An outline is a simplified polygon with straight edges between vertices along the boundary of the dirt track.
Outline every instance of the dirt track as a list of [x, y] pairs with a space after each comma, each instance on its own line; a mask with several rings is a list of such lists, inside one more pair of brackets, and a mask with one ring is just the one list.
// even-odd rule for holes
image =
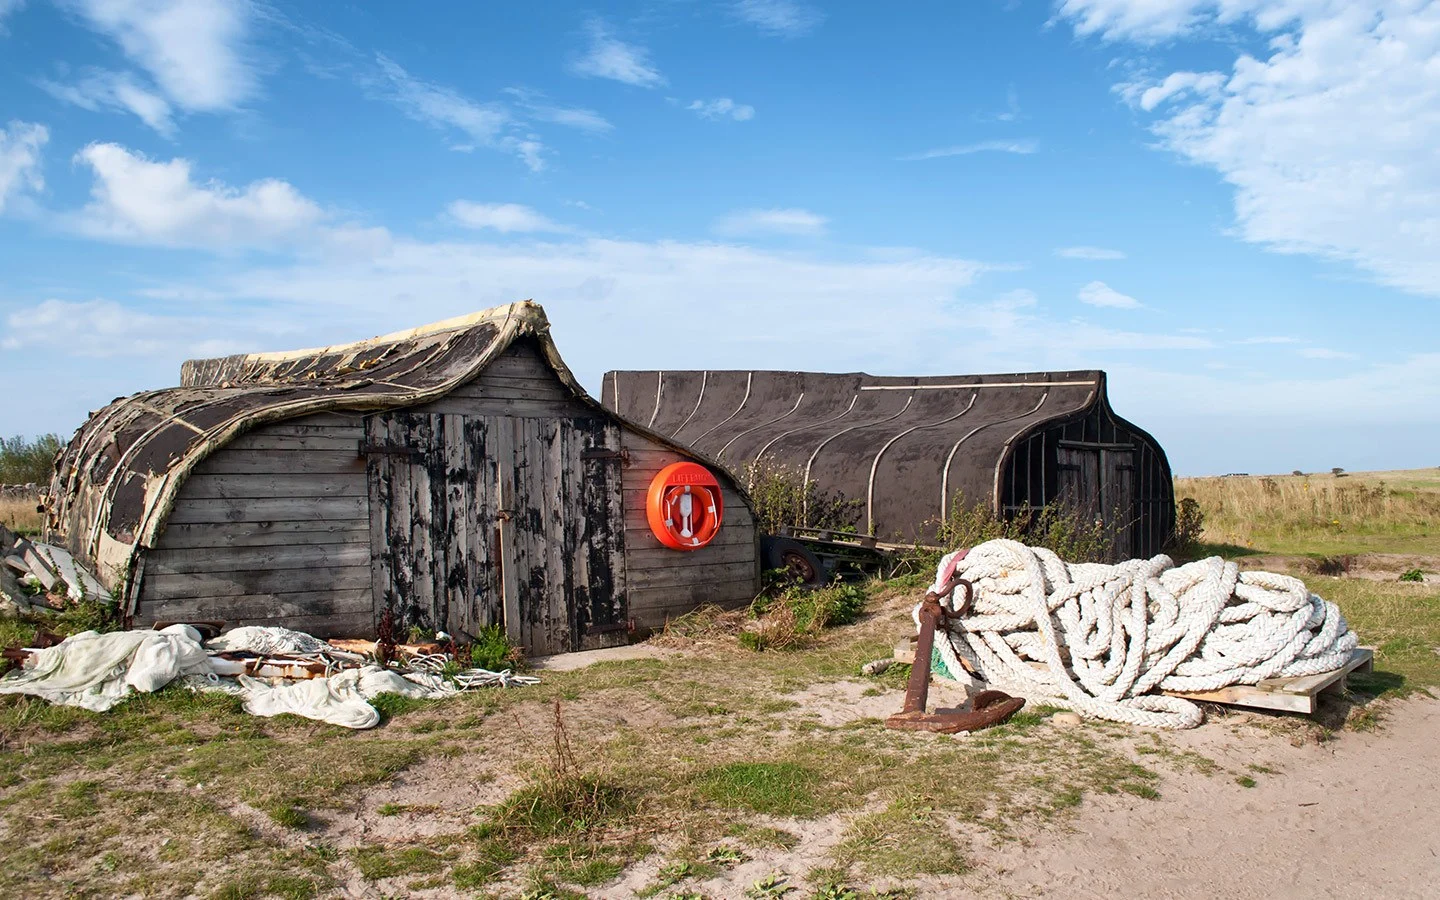
[[1160, 801], [1105, 798], [1086, 803], [1067, 835], [1032, 834], [1030, 847], [1008, 846], [981, 856], [976, 869], [985, 874], [981, 895], [1174, 898], [1204, 896], [1229, 898], [1365, 896], [1440, 897], [1440, 701], [1417, 700], [1396, 705], [1379, 734], [1346, 732], [1335, 741], [1298, 747], [1272, 737], [1234, 735], [1217, 722], [1186, 735], [1196, 750], [1237, 768], [1252, 763], [1280, 770], [1278, 775], [1255, 774], [1256, 786], [1247, 789], [1228, 777], [1171, 776], [1162, 784]]

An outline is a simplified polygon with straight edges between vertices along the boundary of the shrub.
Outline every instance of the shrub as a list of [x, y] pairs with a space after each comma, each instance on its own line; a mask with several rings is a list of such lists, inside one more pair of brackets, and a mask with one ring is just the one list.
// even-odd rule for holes
[[998, 516], [987, 503], [968, 505], [962, 494], [957, 493], [943, 520], [932, 520], [937, 526], [937, 548], [917, 547], [906, 555], [897, 571], [933, 572], [942, 555], [957, 549], [971, 547], [995, 539], [1010, 539], [1049, 549], [1068, 562], [1107, 562], [1112, 559], [1114, 545], [1111, 528], [1101, 521], [1089, 518], [1056, 502], [1038, 508], [1022, 507], [1009, 517]]
[[1424, 575], [1422, 571], [1416, 567], [1405, 572], [1399, 576], [1399, 580], [1403, 582], [1413, 582], [1418, 583], [1424, 581]]
[[55, 434], [45, 434], [32, 439], [17, 435], [10, 438], [0, 438], [0, 484], [48, 484], [53, 473], [54, 459], [63, 445], [59, 436]]
[[1184, 559], [1194, 557], [1197, 553], [1202, 535], [1205, 529], [1205, 520], [1204, 513], [1198, 501], [1190, 497], [1185, 497], [1178, 501], [1176, 508], [1175, 530], [1169, 548], [1171, 555]]
[[823, 491], [815, 482], [806, 482], [802, 473], [779, 465], [756, 461], [747, 465], [743, 471], [745, 486], [755, 506], [756, 517], [763, 532], [777, 534], [783, 526], [817, 528], [840, 532], [854, 532], [858, 530], [858, 518], [864, 503], [858, 500], [847, 500], [843, 493]]

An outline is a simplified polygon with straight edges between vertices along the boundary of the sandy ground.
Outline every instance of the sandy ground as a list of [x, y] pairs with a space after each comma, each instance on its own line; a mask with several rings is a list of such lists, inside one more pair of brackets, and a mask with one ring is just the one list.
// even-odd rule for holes
[[[972, 871], [963, 876], [929, 879], [909, 884], [916, 897], [1215, 898], [1440, 897], [1440, 701], [1425, 699], [1395, 704], [1378, 734], [1347, 732], [1332, 741], [1295, 746], [1280, 735], [1262, 731], [1248, 715], [1214, 721], [1199, 729], [1173, 736], [1173, 748], [1194, 751], [1219, 763], [1223, 771], [1208, 776], [1197, 772], [1167, 773], [1160, 782], [1160, 800], [1144, 800], [1125, 794], [1088, 799], [1072, 820], [1025, 832], [1020, 840], [993, 847], [982, 834], [972, 835]], [[795, 850], [761, 854], [713, 879], [684, 886], [711, 898], [741, 898], [755, 881], [778, 871], [799, 887], [806, 872], [824, 861], [857, 811], [806, 822], [773, 821], [802, 838]], [[655, 878], [658, 860], [635, 865], [618, 883], [592, 892], [595, 897], [630, 897]], [[827, 718], [858, 698], [835, 695]], [[1253, 772], [1253, 788], [1237, 783], [1236, 772]]]
[[1440, 898], [1440, 702], [1426, 699], [1396, 705], [1379, 733], [1346, 733], [1334, 742], [1296, 747], [1270, 736], [1236, 734], [1214, 724], [1184, 735], [1192, 748], [1224, 763], [1253, 763], [1280, 770], [1279, 776], [1255, 775], [1257, 787], [1247, 789], [1224, 776], [1174, 775], [1162, 784], [1160, 801], [1104, 798], [1087, 804], [1063, 836], [1034, 836], [1030, 847], [1012, 845], [985, 854], [976, 862], [989, 873], [982, 893], [1030, 896], [1171, 898], [1204, 896], [1229, 898], [1367, 896]]

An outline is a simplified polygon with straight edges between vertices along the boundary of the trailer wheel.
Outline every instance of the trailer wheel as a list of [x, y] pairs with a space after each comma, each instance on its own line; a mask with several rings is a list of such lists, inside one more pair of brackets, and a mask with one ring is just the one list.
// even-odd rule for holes
[[765, 569], [770, 570], [785, 570], [793, 582], [801, 584], [818, 584], [824, 580], [824, 568], [819, 558], [803, 544], [788, 538], [766, 538], [763, 550]]

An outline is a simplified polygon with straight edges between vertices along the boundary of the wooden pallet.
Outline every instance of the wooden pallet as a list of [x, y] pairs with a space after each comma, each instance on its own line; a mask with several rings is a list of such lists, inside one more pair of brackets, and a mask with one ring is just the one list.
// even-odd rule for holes
[[[1319, 695], [1328, 690], [1343, 690], [1348, 675], [1353, 672], [1369, 673], [1373, 670], [1374, 649], [1362, 647], [1352, 651], [1349, 660], [1339, 669], [1317, 675], [1266, 679], [1255, 685], [1233, 685], [1216, 691], [1198, 692], [1163, 691], [1167, 695], [1191, 700], [1254, 708], [1311, 714], [1316, 711]], [[896, 644], [893, 658], [903, 662], [911, 662], [913, 658], [913, 637]], [[1044, 663], [1030, 662], [1031, 667], [1043, 670], [1047, 668]]]
[[1234, 685], [1216, 691], [1198, 692], [1164, 691], [1166, 695], [1192, 700], [1255, 708], [1313, 714], [1317, 707], [1319, 695], [1328, 690], [1343, 690], [1348, 674], [1357, 671], [1364, 673], [1373, 671], [1373, 648], [1362, 648], [1353, 650], [1349, 659], [1340, 669], [1315, 675], [1261, 680], [1257, 685]]

